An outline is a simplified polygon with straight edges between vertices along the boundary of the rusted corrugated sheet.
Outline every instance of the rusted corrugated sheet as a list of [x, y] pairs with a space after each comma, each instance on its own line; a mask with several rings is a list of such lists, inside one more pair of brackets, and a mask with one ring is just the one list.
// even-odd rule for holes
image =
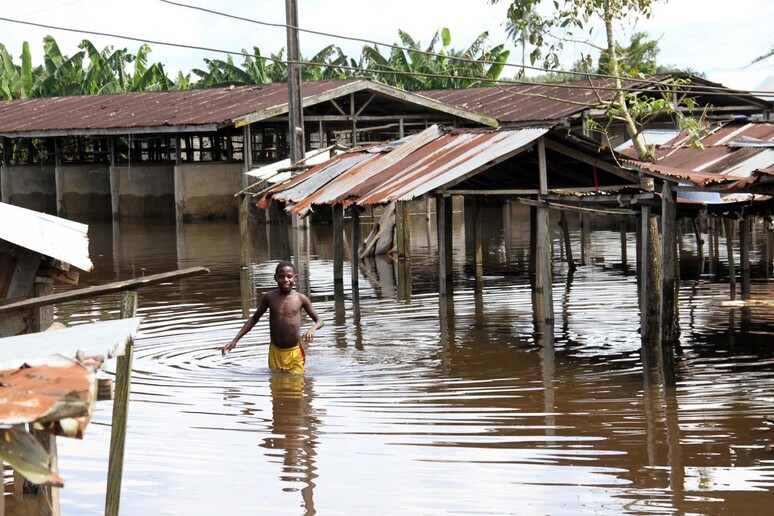
[[[53, 136], [71, 134], [121, 134], [143, 132], [177, 132], [210, 131], [230, 125], [238, 126], [288, 113], [287, 84], [275, 84], [157, 92], [133, 92], [116, 94], [43, 98], [8, 101], [0, 103], [0, 136]], [[433, 100], [367, 79], [342, 79], [304, 82], [302, 86], [303, 104], [308, 106], [360, 91], [377, 93], [393, 100], [397, 99], [409, 106], [418, 106], [481, 122], [486, 125], [497, 125], [496, 121], [474, 113], [447, 106]]]
[[[564, 83], [547, 84], [542, 83], [445, 90], [433, 90], [419, 93], [429, 98], [451, 105], [495, 118], [502, 124], [556, 121], [579, 114], [592, 107], [599, 107], [613, 99], [615, 86], [612, 80], [585, 79]], [[708, 104], [719, 106], [728, 104], [737, 106], [746, 105], [754, 106], [750, 111], [770, 109], [772, 103], [746, 96], [740, 91], [738, 96], [733, 95], [734, 91], [696, 76], [680, 74], [680, 78], [689, 78], [691, 82], [680, 87], [700, 101], [700, 105]], [[667, 80], [676, 76], [669, 74], [659, 74], [640, 79], [624, 81], [622, 87], [628, 90], [644, 92], [651, 91], [667, 85]]]
[[10, 428], [15, 425], [31, 423], [36, 423], [40, 426], [51, 426], [55, 434], [81, 438], [96, 401], [96, 394], [95, 368], [71, 361], [68, 365], [53, 366], [44, 365], [0, 371], [0, 428]]
[[0, 203], [0, 234], [0, 238], [24, 248], [75, 266], [85, 271], [92, 271], [93, 265], [89, 257], [88, 225], [83, 224], [43, 213], [19, 207], [4, 203]]
[[[756, 178], [769, 175], [764, 172], [774, 166], [774, 124], [756, 122], [754, 123], [729, 123], [719, 128], [709, 135], [702, 139], [703, 150], [693, 149], [683, 134], [679, 135], [669, 142], [656, 146], [657, 164], [644, 163], [637, 161], [631, 161], [639, 168], [665, 176], [682, 180], [697, 186], [724, 185], [728, 188], [736, 188], [743, 184], [752, 184]], [[634, 154], [630, 146], [622, 151], [629, 155]]]
[[433, 126], [420, 133], [387, 145], [374, 146], [348, 152], [295, 177], [293, 182], [276, 187], [269, 194], [272, 198], [288, 203], [292, 213], [304, 213], [314, 205], [351, 204], [364, 205], [383, 204], [398, 200], [409, 200], [444, 187], [449, 187], [487, 168], [494, 163], [518, 153], [547, 132], [548, 128], [536, 128], [504, 130], [459, 131], [452, 132]]

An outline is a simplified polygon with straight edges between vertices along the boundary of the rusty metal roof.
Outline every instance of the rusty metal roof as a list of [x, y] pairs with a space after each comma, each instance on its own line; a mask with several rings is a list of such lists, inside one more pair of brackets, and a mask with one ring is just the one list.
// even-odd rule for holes
[[[239, 126], [284, 114], [288, 112], [288, 92], [286, 83], [275, 84], [156, 92], [134, 92], [113, 94], [40, 98], [0, 102], [0, 136], [22, 136], [33, 137], [94, 134], [112, 134], [213, 131], [226, 126]], [[303, 82], [302, 87], [303, 103], [305, 107], [357, 92], [371, 92], [407, 105], [467, 118], [491, 126], [498, 125], [495, 120], [367, 79], [345, 79]]]
[[[541, 83], [444, 90], [425, 91], [420, 94], [441, 102], [495, 118], [502, 124], [511, 124], [556, 121], [579, 114], [590, 108], [603, 107], [614, 95], [612, 80], [585, 80], [562, 83]], [[679, 87], [698, 100], [699, 105], [710, 104], [718, 109], [732, 105], [737, 112], [753, 112], [771, 108], [773, 103], [750, 97], [745, 94], [688, 74], [660, 74], [638, 79], [631, 79], [623, 82], [623, 87], [628, 90], [643, 92], [654, 91], [667, 85], [670, 78], [690, 79], [690, 83]]]
[[4, 203], [0, 203], [0, 220], [4, 221], [0, 226], [0, 239], [4, 240], [41, 254], [75, 266], [85, 271], [92, 271], [93, 265], [89, 257], [88, 225], [83, 224], [43, 213]]
[[[761, 182], [770, 182], [774, 165], [774, 124], [759, 122], [735, 122], [723, 125], [701, 140], [705, 150], [694, 149], [684, 134], [679, 135], [667, 142], [655, 147], [658, 164], [651, 164], [632, 160], [631, 163], [644, 170], [669, 178], [687, 182], [702, 187], [723, 185], [729, 189]], [[633, 156], [633, 150], [629, 147], [621, 150], [625, 154]]]
[[315, 205], [374, 205], [415, 198], [442, 188], [449, 188], [530, 147], [535, 140], [548, 132], [548, 128], [539, 127], [505, 130], [468, 130], [454, 131], [432, 126], [423, 132], [389, 143], [359, 148], [342, 154], [295, 177], [287, 183], [277, 186], [268, 193], [268, 197], [287, 203], [292, 213], [305, 213]]

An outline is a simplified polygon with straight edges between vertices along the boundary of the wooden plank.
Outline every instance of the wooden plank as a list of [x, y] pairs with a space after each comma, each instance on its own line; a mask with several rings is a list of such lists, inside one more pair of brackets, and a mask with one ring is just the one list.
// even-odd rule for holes
[[192, 267], [185, 269], [156, 274], [130, 280], [126, 280], [107, 284], [64, 292], [10, 303], [0, 304], [0, 313], [5, 313], [17, 310], [73, 301], [120, 292], [135, 290], [148, 286], [199, 275], [209, 273], [209, 269], [202, 267]]
[[[123, 467], [129, 399], [131, 387], [131, 376], [133, 357], [133, 344], [131, 340], [127, 345], [123, 356], [119, 357], [116, 368], [115, 400], [113, 405], [111, 439], [110, 444], [108, 474], [105, 512], [105, 516], [118, 516], [119, 512]], [[123, 294], [121, 309], [121, 318], [134, 318], [137, 308], [137, 291], [128, 291]]]
[[747, 300], [730, 300], [721, 302], [721, 306], [726, 307], [774, 307], [774, 300], [749, 299]]

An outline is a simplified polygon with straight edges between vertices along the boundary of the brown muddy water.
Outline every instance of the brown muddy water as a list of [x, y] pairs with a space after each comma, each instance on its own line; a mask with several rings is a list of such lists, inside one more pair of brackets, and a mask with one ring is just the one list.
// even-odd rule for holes
[[[281, 256], [276, 229], [257, 223], [251, 229], [251, 267], [240, 275], [237, 223], [198, 223], [179, 226], [129, 222], [89, 225], [94, 273], [82, 275], [84, 286], [194, 266], [210, 267], [210, 275], [141, 290], [138, 315], [144, 318], [136, 348], [120, 514], [131, 515], [295, 514], [765, 514], [774, 505], [774, 429], [765, 418], [774, 415], [774, 309], [731, 309], [720, 306], [728, 296], [728, 285], [696, 274], [695, 239], [686, 234], [680, 303], [682, 332], [674, 388], [643, 372], [638, 327], [633, 220], [627, 234], [627, 264], [623, 267], [619, 221], [597, 218], [582, 247], [577, 216], [570, 215], [575, 258], [585, 261], [569, 280], [555, 234], [554, 295], [556, 318], [554, 347], [541, 345], [534, 330], [528, 274], [528, 212], [514, 207], [512, 223], [503, 225], [501, 211], [487, 212], [483, 294], [474, 294], [472, 269], [465, 265], [464, 227], [455, 221], [455, 296], [439, 305], [433, 227], [422, 215], [412, 217], [412, 292], [409, 299], [398, 299], [394, 269], [388, 260], [371, 261], [360, 269], [359, 323], [354, 316], [347, 262], [343, 304], [334, 297], [331, 227], [313, 226], [302, 240], [301, 285], [327, 323], [307, 349], [308, 372], [304, 377], [272, 376], [267, 367], [268, 326], [262, 320], [225, 360], [218, 350], [236, 334], [258, 293], [274, 287], [273, 270]], [[60, 439], [60, 470], [66, 484], [61, 493], [63, 515], [103, 514], [112, 403], [100, 402], [83, 441]], [[117, 317], [118, 296], [58, 306], [57, 319], [71, 325]], [[765, 237], [755, 236], [753, 254], [753, 298], [772, 298], [765, 265]], [[243, 302], [243, 286], [254, 294]]]

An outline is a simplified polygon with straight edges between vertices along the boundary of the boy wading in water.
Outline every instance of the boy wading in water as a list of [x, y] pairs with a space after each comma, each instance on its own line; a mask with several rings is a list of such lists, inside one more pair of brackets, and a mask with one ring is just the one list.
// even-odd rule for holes
[[[223, 357], [233, 349], [241, 338], [252, 329], [268, 309], [270, 313], [269, 320], [270, 335], [269, 366], [272, 371], [281, 371], [293, 373], [304, 373], [305, 357], [301, 341], [308, 342], [313, 340], [316, 330], [322, 328], [324, 323], [312, 306], [310, 300], [304, 295], [292, 289], [298, 280], [295, 266], [290, 262], [279, 262], [275, 272], [275, 278], [278, 288], [265, 293], [256, 311], [245, 323], [231, 342], [222, 348]], [[301, 311], [302, 307], [315, 323], [299, 339], [301, 324]]]

